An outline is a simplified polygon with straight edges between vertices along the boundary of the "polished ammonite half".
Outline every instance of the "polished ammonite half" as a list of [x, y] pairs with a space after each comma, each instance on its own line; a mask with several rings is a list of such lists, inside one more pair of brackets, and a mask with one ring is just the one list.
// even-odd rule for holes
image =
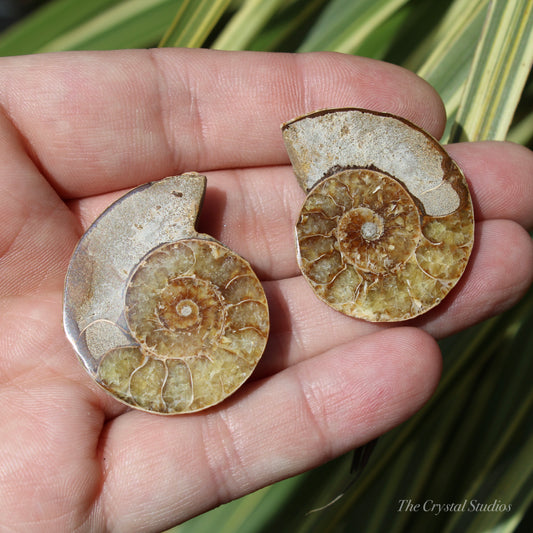
[[303, 274], [316, 294], [331, 307], [348, 315], [372, 321], [400, 321], [420, 315], [440, 303], [458, 281], [465, 269], [472, 249], [474, 223], [472, 205], [465, 178], [457, 166], [435, 139], [404, 119], [361, 109], [321, 110], [283, 125], [283, 135], [298, 181], [308, 194], [296, 225], [298, 260]]
[[262, 286], [248, 262], [211, 237], [196, 233], [194, 226], [205, 187], [205, 177], [192, 173], [167, 179], [136, 189], [111, 206], [95, 223], [80, 241], [69, 267], [65, 293], [65, 328], [81, 359], [95, 381], [123, 402], [140, 409], [165, 414], [194, 412], [216, 404], [235, 391], [252, 373], [265, 348], [269, 327], [268, 307]]

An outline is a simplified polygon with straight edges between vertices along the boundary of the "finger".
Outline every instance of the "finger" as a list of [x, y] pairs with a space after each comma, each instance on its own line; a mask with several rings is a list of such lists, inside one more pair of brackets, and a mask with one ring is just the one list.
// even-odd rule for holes
[[[299, 274], [295, 253], [294, 228], [305, 195], [298, 185], [289, 166], [242, 169], [233, 171], [213, 172], [207, 173], [207, 188], [197, 227], [198, 231], [211, 235], [252, 263], [257, 274], [263, 279], [280, 279], [294, 276]], [[81, 225], [85, 229], [113, 202], [126, 192], [118, 191], [113, 193], [69, 202], [69, 206], [79, 219]]]
[[273, 374], [307, 359], [315, 357], [338, 346], [355, 341], [360, 337], [388, 328], [387, 324], [372, 323], [350, 317], [334, 310], [315, 295], [307, 282], [301, 275], [293, 278], [264, 284], [271, 311], [270, 316], [270, 332], [266, 350], [252, 378], [257, 379]]
[[[208, 178], [208, 189], [200, 223], [202, 230], [222, 241], [251, 261], [263, 279], [283, 279], [296, 276], [300, 273], [296, 260], [294, 228], [306, 195], [298, 186], [290, 166], [260, 169], [241, 169], [230, 172], [210, 172]], [[501, 142], [477, 142], [449, 146], [452, 154], [460, 159], [459, 163], [467, 176], [474, 203], [476, 223], [493, 219], [512, 220], [526, 227], [533, 226], [533, 152], [516, 144]], [[500, 252], [493, 250], [501, 242], [491, 243], [484, 239], [483, 243], [497, 258]], [[526, 245], [521, 263], [528, 264], [528, 253], [530, 247]], [[515, 241], [515, 231], [522, 235], [518, 228], [511, 232], [511, 244]]]
[[[420, 327], [438, 339], [454, 333], [510, 308], [523, 296], [533, 279], [533, 245], [528, 234], [514, 221], [484, 221], [476, 227], [476, 243], [470, 264], [464, 276], [443, 302], [426, 314], [404, 324]], [[305, 280], [300, 276], [291, 279], [266, 283], [265, 287], [271, 308], [271, 328], [268, 346], [254, 377], [269, 375], [342, 344], [380, 330], [398, 326], [393, 323], [371, 323], [349, 317], [335, 311], [317, 298]]]
[[513, 220], [527, 228], [533, 227], [533, 181], [531, 177], [533, 173], [533, 152], [522, 146], [507, 142], [484, 142], [459, 143], [446, 147], [462, 169], [468, 180], [474, 203], [476, 220], [499, 219], [506, 219]]
[[[252, 262], [259, 275], [264, 279], [283, 279], [298, 275], [294, 238], [294, 228], [306, 195], [298, 186], [290, 166], [243, 169], [220, 172], [209, 172], [206, 196], [200, 219], [199, 230], [213, 236]], [[477, 222], [489, 219], [511, 219], [527, 227], [533, 225], [533, 153], [525, 148], [511, 143], [497, 142], [481, 142], [451, 145], [447, 148], [463, 169], [467, 177], [472, 194]], [[71, 205], [81, 218], [82, 226], [87, 227], [108, 204], [118, 197], [119, 193], [75, 202]]]
[[27, 154], [23, 141], [13, 125], [4, 114], [0, 112], [0, 160], [2, 164], [0, 171], [0, 296], [26, 294], [37, 291], [61, 290], [64, 282], [64, 273], [72, 250], [78, 237], [78, 227], [72, 213], [66, 208], [48, 182], [44, 179]]
[[98, 507], [108, 514], [109, 529], [141, 529], [148, 516], [151, 528], [161, 530], [201, 512], [276, 481], [309, 469], [368, 441], [406, 419], [428, 399], [436, 386], [440, 371], [439, 348], [429, 336], [410, 328], [399, 328], [367, 337], [297, 366], [261, 382], [249, 385], [221, 408], [198, 415], [171, 419], [130, 412], [109, 423], [102, 452], [106, 483]]
[[[282, 279], [299, 275], [299, 270], [296, 261], [294, 228], [306, 195], [298, 185], [291, 168], [285, 167], [241, 169], [230, 172], [210, 172], [208, 176], [208, 188], [200, 222], [202, 230], [232, 247], [252, 262], [265, 279]], [[493, 142], [455, 144], [449, 147], [452, 154], [460, 159], [459, 163], [467, 176], [475, 205], [475, 218], [478, 223], [490, 219], [506, 219], [513, 220], [526, 227], [533, 222], [533, 153], [525, 148], [511, 143]]]
[[132, 186], [171, 174], [185, 171], [285, 164], [288, 159], [282, 143], [280, 124], [298, 115], [325, 107], [358, 106], [395, 113], [411, 120], [438, 137], [444, 126], [444, 110], [439, 97], [427, 83], [406, 70], [377, 61], [345, 55], [325, 53], [307, 54], [282, 54], [166, 49], [162, 50], [78, 53], [2, 59], [0, 66], [0, 93], [4, 95], [2, 102], [27, 141], [36, 160], [55, 187], [66, 197], [84, 197]]

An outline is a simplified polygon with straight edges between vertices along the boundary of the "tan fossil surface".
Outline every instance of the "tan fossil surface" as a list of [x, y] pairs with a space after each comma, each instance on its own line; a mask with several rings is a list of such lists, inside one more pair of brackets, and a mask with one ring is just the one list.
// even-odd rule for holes
[[219, 403], [240, 387], [253, 371], [264, 351], [269, 329], [268, 307], [262, 286], [248, 262], [211, 237], [196, 232], [195, 225], [205, 189], [205, 177], [191, 173], [168, 178], [137, 188], [108, 208], [82, 238], [73, 256], [66, 279], [64, 317], [66, 332], [84, 365], [95, 381], [121, 401], [139, 409], [162, 414], [173, 414], [195, 412]]
[[473, 245], [474, 218], [472, 204], [466, 181], [459, 168], [435, 139], [404, 119], [387, 114], [352, 108], [318, 111], [283, 124], [283, 135], [298, 182], [308, 194], [296, 225], [298, 261], [303, 274], [318, 297], [335, 309], [350, 316], [376, 322], [402, 321], [422, 314], [439, 304], [456, 284], [465, 270]]

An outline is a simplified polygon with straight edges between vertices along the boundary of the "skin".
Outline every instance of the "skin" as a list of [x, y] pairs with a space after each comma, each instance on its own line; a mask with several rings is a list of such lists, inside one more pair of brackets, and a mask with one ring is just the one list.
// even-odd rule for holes
[[[408, 418], [428, 400], [438, 383], [442, 361], [434, 338], [448, 335], [510, 307], [524, 294], [533, 273], [533, 247], [526, 231], [533, 223], [533, 153], [509, 143], [468, 143], [448, 147], [469, 180], [476, 210], [476, 245], [466, 274], [442, 305], [416, 321], [388, 326], [364, 323], [336, 313], [315, 297], [299, 273], [294, 252], [293, 227], [304, 197], [292, 174], [278, 127], [282, 122], [317, 108], [350, 106], [364, 107], [404, 116], [439, 138], [445, 123], [444, 107], [434, 90], [410, 72], [377, 61], [334, 54], [294, 55], [216, 52], [201, 50], [89, 52], [0, 59], [0, 398], [0, 515], [6, 529], [17, 531], [160, 531], [220, 504], [323, 463], [378, 436]], [[106, 206], [133, 185], [191, 170], [207, 173], [208, 190], [198, 230], [211, 234], [249, 260], [264, 283], [271, 307], [272, 328], [268, 347], [253, 379], [222, 405], [196, 415], [165, 417], [129, 410], [94, 384], [78, 361], [62, 330], [61, 315], [63, 282], [70, 256], [82, 232]]]

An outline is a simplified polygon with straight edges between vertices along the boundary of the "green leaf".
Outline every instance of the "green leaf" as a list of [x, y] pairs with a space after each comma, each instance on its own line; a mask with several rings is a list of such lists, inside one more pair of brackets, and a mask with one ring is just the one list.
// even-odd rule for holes
[[80, 0], [59, 0], [49, 4], [0, 37], [0, 54], [4, 55], [71, 50], [89, 50], [123, 48], [152, 46], [158, 41], [175, 11], [175, 0], [125, 0], [121, 1], [99, 0], [92, 2], [80, 2]]
[[307, 34], [317, 15], [329, 1], [327, 0], [295, 0], [285, 4], [277, 11], [274, 14], [266, 26], [261, 29], [248, 44], [247, 49], [259, 51], [278, 51], [293, 52]]
[[64, 33], [76, 28], [87, 20], [114, 5], [119, 3], [119, 0], [97, 0], [81, 3], [77, 0], [58, 0], [48, 3], [43, 7], [10, 28], [0, 35], [0, 55], [5, 56], [32, 53], [38, 50], [47, 43]]
[[309, 35], [299, 48], [300, 52], [327, 50], [348, 53], [353, 53], [368, 37], [374, 31], [409, 0], [360, 0], [356, 2], [352, 0], [333, 0], [328, 6], [309, 34]]
[[453, 140], [478, 140], [487, 139], [504, 140], [533, 61], [533, 3], [529, 0], [496, 0], [491, 3], [488, 18], [473, 63], [451, 136]]
[[[489, 3], [489, 0], [460, 0], [454, 3], [439, 27], [428, 35], [418, 48], [416, 52], [406, 59], [406, 66], [415, 71], [438, 91], [445, 105], [448, 116], [453, 119], [457, 111], [483, 27]], [[445, 133], [444, 140], [449, 136]]]
[[241, 7], [234, 15], [214, 42], [211, 48], [229, 50], [244, 50], [260, 31], [267, 23], [282, 4], [287, 4], [286, 0], [246, 0]]
[[180, 0], [174, 20], [160, 41], [159, 46], [190, 47], [199, 47], [203, 45], [211, 31], [222, 16], [232, 0]]
[[532, 141], [533, 137], [533, 112], [532, 112], [522, 118], [519, 122], [517, 122], [509, 132], [506, 139], [509, 141], [514, 142], [520, 144], [526, 145]]

